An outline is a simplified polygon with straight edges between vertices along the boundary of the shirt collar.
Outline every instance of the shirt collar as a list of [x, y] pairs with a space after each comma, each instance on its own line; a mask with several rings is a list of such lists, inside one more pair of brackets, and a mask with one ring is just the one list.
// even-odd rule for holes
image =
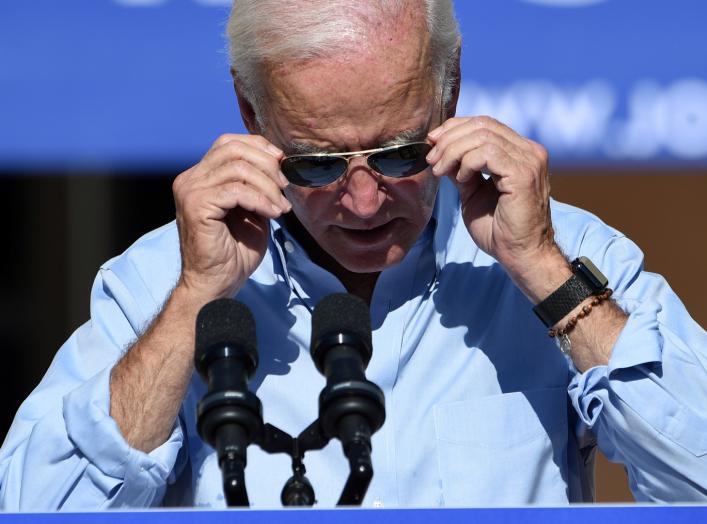
[[[440, 183], [432, 215], [429, 223], [415, 245], [428, 240], [428, 236], [432, 236], [432, 246], [435, 256], [435, 280], [445, 263], [452, 239], [452, 233], [459, 218], [459, 198], [458, 193], [451, 182], [444, 177]], [[290, 288], [294, 289], [295, 284], [288, 269], [288, 260], [298, 262], [310, 261], [309, 257], [305, 250], [289, 231], [285, 228], [282, 219], [270, 221], [271, 229], [271, 244], [281, 264], [282, 273]]]
[[446, 263], [455, 227], [459, 218], [459, 195], [451, 181], [446, 178], [442, 178], [440, 182], [432, 218], [434, 220], [433, 247], [435, 254], [436, 273], [435, 278], [436, 278]]

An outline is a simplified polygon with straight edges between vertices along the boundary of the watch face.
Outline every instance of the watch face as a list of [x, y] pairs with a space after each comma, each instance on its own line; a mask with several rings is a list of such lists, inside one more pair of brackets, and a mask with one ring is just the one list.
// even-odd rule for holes
[[585, 281], [592, 289], [594, 293], [604, 290], [608, 284], [608, 280], [594, 264], [589, 258], [583, 256], [578, 258], [572, 263], [573, 271]]

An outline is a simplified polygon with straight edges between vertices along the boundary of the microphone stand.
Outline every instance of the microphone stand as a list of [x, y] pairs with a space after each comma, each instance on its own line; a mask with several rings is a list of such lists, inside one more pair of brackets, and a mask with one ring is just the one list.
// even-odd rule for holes
[[385, 415], [381, 392], [374, 383], [353, 381], [324, 389], [320, 396], [320, 416], [295, 438], [270, 423], [263, 424], [260, 400], [251, 392], [213, 392], [206, 395], [198, 405], [198, 425], [201, 438], [211, 435], [209, 442], [217, 449], [222, 473], [224, 496], [229, 507], [249, 507], [249, 502], [245, 481], [246, 449], [249, 444], [256, 444], [264, 451], [271, 454], [284, 453], [291, 457], [293, 474], [282, 489], [281, 499], [283, 506], [313, 506], [316, 501], [314, 489], [306, 476], [304, 454], [309, 451], [322, 450], [334, 436], [341, 439], [344, 453], [349, 462], [349, 473], [337, 506], [361, 505], [373, 475], [371, 456], [371, 433], [382, 425]]
[[[304, 456], [305, 452], [323, 449], [331, 439], [324, 431], [319, 418], [303, 430], [297, 438], [293, 438], [283, 431], [270, 424], [265, 424], [263, 438], [254, 442], [265, 451], [269, 453], [285, 453], [291, 456], [293, 475], [286, 483], [281, 494], [281, 501], [284, 506], [313, 506], [316, 500], [313, 487], [305, 475]], [[367, 443], [361, 440], [355, 440], [345, 447], [345, 454], [349, 461], [350, 471], [338, 502], [337, 506], [360, 505], [366, 493], [373, 475], [373, 471], [370, 453], [370, 434]]]
[[[228, 506], [249, 506], [245, 477], [248, 445], [255, 443], [267, 453], [286, 453], [291, 457], [293, 474], [281, 491], [281, 500], [284, 506], [312, 506], [316, 501], [314, 490], [306, 476], [304, 454], [308, 451], [323, 449], [333, 437], [339, 439], [349, 463], [349, 474], [337, 505], [361, 505], [373, 476], [371, 456], [371, 435], [381, 427], [385, 419], [384, 395], [381, 389], [365, 377], [365, 369], [372, 355], [370, 322], [368, 306], [358, 298], [345, 294], [333, 294], [320, 301], [312, 314], [312, 332], [311, 355], [318, 370], [327, 377], [327, 383], [319, 396], [319, 417], [295, 438], [271, 424], [263, 424], [262, 405], [256, 394], [248, 390], [248, 382], [258, 366], [255, 325], [252, 315], [246, 306], [232, 299], [217, 299], [205, 305], [197, 314], [194, 364], [208, 386], [208, 392], [197, 404], [197, 430], [202, 439], [216, 449], [222, 475], [224, 495]], [[349, 320], [343, 328], [337, 325], [342, 315]]]
[[337, 505], [342, 506], [361, 505], [370, 483], [373, 476], [373, 471], [370, 452], [370, 434], [368, 440], [355, 440], [348, 445], [344, 447], [344, 451], [349, 461], [349, 466], [350, 472], [343, 490]]
[[[313, 506], [316, 501], [314, 489], [306, 476], [304, 461], [305, 452], [323, 449], [331, 439], [324, 431], [318, 418], [295, 438], [271, 424], [264, 424], [253, 441], [264, 451], [271, 454], [284, 453], [291, 457], [293, 474], [283, 487], [281, 498], [282, 506]], [[357, 439], [343, 448], [348, 459], [350, 471], [338, 502], [337, 506], [361, 505], [373, 475], [370, 451], [370, 433], [367, 438]], [[249, 503], [244, 477], [245, 461], [236, 451], [228, 449], [221, 462], [224, 496], [229, 507], [248, 507]], [[235, 425], [230, 428], [239, 428]]]

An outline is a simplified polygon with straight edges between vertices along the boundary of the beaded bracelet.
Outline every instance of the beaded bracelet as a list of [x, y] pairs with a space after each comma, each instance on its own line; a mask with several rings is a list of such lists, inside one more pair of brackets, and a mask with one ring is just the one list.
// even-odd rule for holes
[[555, 337], [560, 337], [569, 333], [575, 326], [579, 320], [589, 315], [593, 307], [610, 298], [613, 292], [609, 287], [605, 291], [598, 295], [594, 295], [590, 303], [582, 307], [580, 311], [568, 321], [564, 328], [556, 329], [550, 329], [548, 332], [548, 336], [552, 338]]

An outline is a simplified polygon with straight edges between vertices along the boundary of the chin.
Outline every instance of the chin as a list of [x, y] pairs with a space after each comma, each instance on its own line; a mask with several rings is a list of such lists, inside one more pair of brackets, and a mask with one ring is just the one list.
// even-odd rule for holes
[[335, 259], [340, 265], [350, 272], [363, 274], [370, 273], [378, 273], [401, 262], [408, 251], [398, 246], [393, 246], [384, 252], [378, 253], [354, 253], [348, 252], [339, 254], [339, 253], [332, 252]]

